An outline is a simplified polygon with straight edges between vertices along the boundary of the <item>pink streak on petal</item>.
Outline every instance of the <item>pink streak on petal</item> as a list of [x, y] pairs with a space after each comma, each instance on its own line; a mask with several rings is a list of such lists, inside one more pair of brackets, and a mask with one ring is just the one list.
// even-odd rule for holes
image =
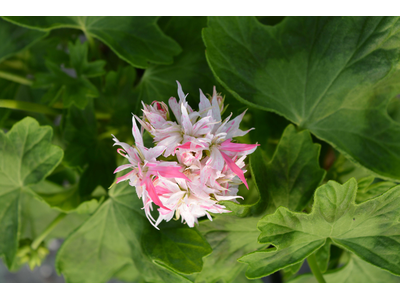
[[258, 144], [247, 144], [235, 143], [231, 143], [230, 140], [226, 140], [221, 144], [220, 149], [221, 150], [229, 151], [234, 152], [241, 152], [250, 150], [258, 146], [261, 146]]
[[155, 188], [158, 195], [162, 195], [171, 193], [171, 191], [166, 188], [160, 186], [156, 186]]
[[239, 168], [231, 158], [223, 152], [222, 151], [220, 152], [225, 161], [230, 169], [240, 178], [247, 188], [248, 189], [249, 189], [248, 186], [246, 179], [245, 179], [243, 171]]
[[160, 207], [167, 210], [171, 210], [170, 209], [164, 206], [158, 196], [155, 188], [150, 178], [146, 178], [144, 182], [144, 183], [146, 187], [146, 191], [147, 191], [149, 196], [154, 203]]
[[168, 178], [181, 178], [186, 180], [191, 181], [190, 179], [186, 177], [183, 173], [180, 172], [181, 167], [161, 166], [151, 166], [149, 167], [149, 171], [151, 174], [155, 174], [159, 173], [162, 176]]

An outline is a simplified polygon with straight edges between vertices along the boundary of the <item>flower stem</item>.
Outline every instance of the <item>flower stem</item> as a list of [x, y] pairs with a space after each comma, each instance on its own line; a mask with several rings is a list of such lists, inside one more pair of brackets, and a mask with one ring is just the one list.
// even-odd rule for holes
[[41, 104], [29, 102], [12, 100], [6, 100], [0, 99], [0, 107], [28, 111], [32, 112], [41, 113], [52, 115], [58, 115], [62, 112], [52, 108], [51, 108]]
[[307, 260], [308, 263], [311, 270], [313, 274], [316, 278], [319, 283], [326, 283], [326, 282], [318, 266], [315, 254], [314, 253], [308, 257]]
[[26, 85], [30, 86], [34, 83], [32, 81], [28, 79], [17, 75], [2, 71], [0, 71], [0, 78], [1, 78], [15, 82]]
[[32, 243], [31, 246], [32, 249], [36, 250], [43, 241], [48, 235], [56, 226], [66, 215], [65, 213], [60, 213], [47, 227]]

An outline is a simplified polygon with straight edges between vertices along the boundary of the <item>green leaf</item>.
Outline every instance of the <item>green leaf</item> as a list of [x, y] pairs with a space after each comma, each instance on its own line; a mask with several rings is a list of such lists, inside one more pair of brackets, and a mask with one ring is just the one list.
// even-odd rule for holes
[[87, 62], [88, 50], [88, 44], [86, 43], [81, 44], [80, 40], [77, 39], [75, 44], [68, 42], [68, 48], [70, 52], [70, 61], [71, 67], [76, 70], [78, 76], [85, 76], [88, 78], [100, 76], [105, 73], [104, 67], [106, 62], [102, 60], [98, 60], [93, 62]]
[[[187, 100], [197, 108], [199, 100], [199, 87], [206, 93], [212, 94], [212, 88], [215, 83], [214, 77], [207, 64], [204, 52], [205, 48], [201, 38], [201, 29], [206, 26], [207, 17], [177, 17], [164, 17], [160, 19], [160, 26], [166, 34], [174, 38], [179, 44], [183, 50], [181, 54], [175, 58], [173, 64], [165, 66], [151, 64], [144, 73], [139, 84], [136, 89], [138, 96], [138, 100], [143, 101], [148, 104], [155, 100], [167, 102], [170, 97], [177, 95], [177, 88], [176, 79], [180, 82], [185, 93], [189, 93]], [[138, 101], [140, 107], [140, 102]]]
[[0, 62], [13, 55], [29, 47], [46, 36], [47, 36], [47, 33], [34, 30], [31, 30], [17, 26], [8, 22], [7, 22], [0, 18], [0, 39], [2, 42], [0, 48]]
[[26, 118], [15, 124], [7, 134], [0, 130], [0, 255], [4, 255], [6, 264], [10, 268], [14, 260], [18, 245], [18, 240], [21, 229], [20, 218], [21, 206], [23, 201], [27, 201], [38, 196], [31, 190], [30, 186], [39, 182], [51, 173], [60, 162], [63, 156], [63, 152], [61, 148], [51, 144], [52, 132], [52, 128], [48, 126], [39, 126], [38, 122], [30, 117]]
[[105, 62], [100, 60], [91, 63], [87, 62], [87, 43], [81, 44], [78, 38], [75, 45], [69, 42], [70, 60], [70, 64], [73, 68], [73, 73], [69, 74], [62, 66], [58, 65], [50, 60], [46, 60], [45, 65], [51, 73], [37, 73], [33, 88], [44, 88], [48, 90], [41, 101], [47, 104], [52, 104], [60, 98], [62, 98], [64, 106], [67, 107], [74, 105], [82, 109], [86, 106], [90, 98], [94, 98], [99, 96], [99, 93], [97, 89], [88, 79], [90, 77], [94, 77], [102, 75], [105, 71], [103, 69]]
[[174, 222], [171, 228], [167, 228], [160, 226], [160, 231], [155, 231], [154, 228], [148, 227], [148, 231], [143, 234], [143, 242], [144, 248], [150, 256], [152, 260], [184, 274], [190, 274], [201, 271], [203, 266], [203, 257], [211, 253], [212, 249], [203, 236], [195, 229], [190, 228], [185, 225], [176, 225], [180, 223]]
[[67, 146], [65, 152], [65, 157], [64, 161], [68, 166], [80, 168], [84, 169], [80, 179], [79, 187], [79, 191], [82, 196], [88, 196], [100, 184], [105, 190], [111, 185], [114, 179], [113, 171], [116, 169], [115, 157], [115, 153], [112, 147], [111, 135], [106, 139], [100, 139], [97, 134], [97, 124], [94, 112], [93, 104], [90, 100], [85, 109], [81, 110], [75, 107], [71, 107], [68, 112], [63, 128], [63, 132], [64, 140]]
[[127, 132], [131, 132], [131, 127], [128, 121], [131, 117], [131, 114], [139, 105], [136, 100], [136, 95], [133, 91], [133, 85], [136, 78], [136, 69], [130, 66], [121, 67], [116, 71], [112, 71], [108, 72], [105, 78], [105, 83], [98, 99], [96, 99], [96, 107], [103, 112], [111, 114], [110, 125], [114, 126], [120, 130], [124, 127], [127, 127]]
[[136, 68], [148, 68], [148, 62], [160, 64], [169, 64], [173, 61], [172, 57], [180, 53], [181, 49], [175, 41], [164, 34], [157, 25], [157, 21], [158, 17], [98, 17], [94, 16], [86, 17], [81, 17], [77, 16], [71, 17], [52, 17], [49, 16], [45, 17], [4, 17], [4, 19], [22, 26], [46, 31], [58, 28], [74, 28], [82, 30], [88, 36], [97, 38], [109, 47], [122, 59], [126, 61]]
[[[127, 184], [117, 184], [110, 191], [110, 198], [77, 230], [66, 240], [58, 253], [56, 264], [57, 270], [63, 274], [68, 282], [105, 282], [118, 273], [119, 270], [132, 264], [140, 272], [142, 281], [149, 282], [188, 282], [187, 278], [173, 271], [168, 265], [171, 265], [174, 269], [178, 269], [182, 266], [175, 265], [181, 261], [164, 261], [164, 257], [157, 257], [156, 263], [152, 263], [152, 257], [147, 256], [146, 252], [142, 249], [142, 242], [146, 243], [148, 237], [143, 234], [150, 235], [150, 243], [152, 235], [158, 234], [146, 218], [142, 208], [142, 201], [137, 198], [135, 188]], [[194, 239], [192, 234], [182, 236], [181, 232], [175, 232], [171, 229], [165, 234], [169, 239], [162, 238], [157, 246], [166, 247], [166, 251], [175, 251], [178, 243], [186, 244]], [[200, 247], [196, 253], [192, 253], [191, 258], [196, 262], [200, 260], [202, 255], [209, 252], [208, 244], [200, 243]], [[171, 246], [171, 240], [179, 241]]]
[[[366, 262], [354, 255], [352, 255], [349, 261], [346, 265], [341, 268], [335, 270], [329, 271], [324, 275], [324, 279], [329, 283], [400, 283], [400, 278], [390, 273], [372, 265]], [[311, 274], [304, 274], [290, 281], [290, 282], [301, 283], [311, 283], [316, 282], [315, 277]]]
[[204, 260], [203, 270], [197, 276], [195, 282], [233, 282], [245, 269], [245, 265], [238, 263], [237, 259], [244, 254], [261, 248], [262, 246], [257, 241], [257, 236], [260, 234], [256, 227], [258, 219], [253, 217], [247, 218], [239, 218], [232, 216], [220, 216], [215, 218], [212, 222], [208, 221], [201, 222], [199, 228], [200, 231], [211, 245], [213, 252], [208, 256]]
[[283, 133], [272, 159], [269, 163], [265, 163], [266, 159], [263, 158], [263, 152], [259, 150], [252, 154], [250, 163], [253, 176], [260, 194], [260, 198], [258, 206], [259, 211], [264, 209], [266, 214], [274, 213], [278, 207], [283, 206], [295, 211], [301, 211], [310, 201], [315, 190], [323, 180], [326, 172], [320, 168], [318, 160], [320, 151], [320, 145], [313, 143], [309, 132], [305, 130], [298, 133], [293, 125], [289, 125]]
[[361, 179], [358, 182], [358, 188], [356, 201], [357, 203], [361, 203], [378, 196], [382, 194], [391, 188], [397, 185], [396, 183], [389, 181], [382, 181], [374, 183], [373, 183], [375, 178], [373, 176], [369, 176]]
[[283, 207], [278, 208], [274, 214], [266, 216], [259, 221], [257, 226], [261, 232], [259, 242], [269, 245], [273, 244], [276, 248], [253, 252], [240, 258], [240, 262], [250, 264], [246, 274], [249, 278], [256, 278], [268, 275], [278, 270], [297, 263], [306, 258], [324, 245], [329, 239], [335, 244], [352, 252], [368, 262], [396, 274], [400, 274], [400, 264], [398, 258], [398, 254], [400, 250], [400, 241], [398, 233], [400, 229], [399, 221], [400, 207], [400, 186], [392, 188], [381, 196], [359, 204], [355, 203], [357, 188], [357, 183], [354, 178], [342, 185], [334, 181], [330, 181], [316, 190], [313, 209], [310, 214], [292, 212]]
[[207, 49], [206, 53], [209, 64], [215, 75], [227, 90], [241, 101], [257, 108], [275, 112], [283, 116], [303, 128], [308, 129], [319, 138], [329, 143], [350, 159], [384, 177], [400, 179], [400, 124], [392, 120], [387, 113], [387, 102], [400, 92], [400, 73], [399, 69], [400, 45], [400, 21], [398, 17], [287, 17], [276, 26], [265, 26], [252, 17], [209, 17], [208, 28], [202, 33]]

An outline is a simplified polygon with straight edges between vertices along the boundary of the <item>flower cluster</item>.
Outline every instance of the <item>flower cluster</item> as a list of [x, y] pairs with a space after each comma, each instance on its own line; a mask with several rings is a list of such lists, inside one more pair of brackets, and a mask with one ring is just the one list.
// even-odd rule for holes
[[[199, 110], [195, 111], [190, 107], [178, 81], [178, 87], [179, 103], [173, 96], [169, 100], [169, 106], [175, 118], [175, 122], [171, 118], [168, 107], [164, 102], [154, 101], [151, 106], [143, 103], [143, 114], [142, 119], [134, 115], [132, 119], [133, 124], [132, 131], [135, 141], [135, 145], [131, 146], [118, 140], [113, 136], [114, 144], [123, 147], [118, 149], [118, 153], [128, 159], [129, 163], [118, 167], [114, 173], [127, 169], [131, 169], [129, 173], [117, 178], [117, 183], [128, 180], [130, 185], [135, 187], [139, 198], [142, 198], [146, 215], [150, 222], [157, 228], [158, 224], [163, 220], [169, 221], [175, 216], [192, 227], [197, 223], [197, 219], [205, 215], [211, 220], [210, 213], [224, 213], [229, 212], [223, 205], [219, 204], [220, 200], [238, 201], [238, 187], [242, 182], [248, 187], [244, 174], [246, 170], [244, 161], [247, 155], [255, 151], [258, 144], [244, 144], [232, 142], [232, 138], [245, 135], [249, 130], [243, 131], [238, 128], [245, 112], [230, 121], [232, 114], [223, 121], [221, 117], [224, 107], [223, 99], [214, 88], [212, 97], [207, 98], [200, 89], [200, 97]], [[152, 135], [155, 145], [152, 149], [144, 146], [142, 135], [145, 129]], [[159, 217], [156, 221], [151, 214], [153, 203], [158, 206]], [[143, 127], [140, 132], [135, 120]]]

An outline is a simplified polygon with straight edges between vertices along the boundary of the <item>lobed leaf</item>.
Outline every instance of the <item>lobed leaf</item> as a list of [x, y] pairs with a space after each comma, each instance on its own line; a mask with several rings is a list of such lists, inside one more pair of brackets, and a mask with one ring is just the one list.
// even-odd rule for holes
[[5, 19], [18, 25], [39, 30], [47, 31], [58, 28], [74, 28], [82, 30], [86, 35], [95, 37], [112, 49], [119, 57], [137, 68], [147, 68], [149, 62], [160, 64], [169, 64], [173, 61], [172, 57], [180, 53], [181, 49], [177, 43], [162, 32], [157, 25], [157, 21], [158, 17], [141, 17], [135, 16], [131, 17], [93, 16], [86, 17], [78, 16], [74, 16], [70, 17], [66, 16], [59, 17], [49, 16], [43, 17], [2, 17]]
[[[198, 250], [189, 254], [185, 259], [186, 263], [191, 262], [186, 266], [179, 265], [181, 260], [174, 260], [167, 256], [159, 255], [158, 247], [165, 247], [167, 252], [173, 252], [181, 245], [189, 244], [195, 240], [199, 241], [199, 237], [194, 228], [195, 233], [181, 235], [182, 228], [171, 229], [162, 235], [167, 236], [160, 239], [156, 246], [152, 241], [153, 237], [158, 234], [145, 217], [142, 207], [141, 199], [139, 200], [133, 187], [127, 184], [117, 184], [110, 191], [110, 198], [79, 228], [65, 241], [57, 256], [56, 265], [58, 272], [62, 272], [68, 282], [105, 282], [124, 268], [128, 268], [133, 264], [135, 269], [139, 271], [143, 280], [147, 282], [188, 282], [189, 279], [175, 271], [185, 267], [184, 272], [197, 272], [202, 264], [201, 257], [209, 252], [209, 245], [203, 242], [198, 243]], [[145, 246], [150, 256], [143, 249], [143, 245], [147, 243], [151, 244]], [[179, 248], [185, 251], [189, 250], [190, 246]]]
[[31, 117], [27, 117], [14, 125], [10, 131], [6, 134], [0, 131], [0, 255], [4, 255], [7, 266], [11, 269], [17, 250], [19, 237], [21, 230], [21, 210], [22, 202], [30, 201], [39, 196], [29, 187], [41, 181], [52, 172], [62, 159], [63, 155], [62, 149], [57, 146], [51, 144], [52, 130], [50, 126], [39, 126], [38, 122]]
[[277, 248], [258, 251], [245, 255], [238, 260], [248, 264], [247, 277], [256, 278], [268, 275], [278, 270], [297, 263], [306, 258], [324, 245], [329, 239], [335, 244], [352, 252], [364, 260], [394, 274], [400, 275], [400, 261], [398, 255], [400, 248], [400, 240], [398, 234], [400, 227], [399, 221], [400, 205], [400, 186], [396, 186], [380, 196], [360, 204], [356, 204], [357, 181], [353, 178], [342, 185], [333, 181], [330, 181], [316, 190], [313, 209], [310, 214], [293, 212], [281, 206], [274, 214], [265, 216], [258, 223], [258, 227], [261, 232], [258, 242], [273, 245]]
[[203, 31], [203, 38], [207, 48], [207, 59], [214, 74], [227, 90], [239, 100], [251, 106], [278, 113], [303, 128], [308, 129], [319, 138], [329, 143], [348, 158], [383, 177], [400, 179], [400, 124], [392, 120], [387, 112], [388, 101], [400, 92], [400, 74], [398, 61], [400, 56], [400, 21], [398, 17], [287, 17], [275, 26], [265, 26], [253, 17], [209, 17], [208, 27]]

